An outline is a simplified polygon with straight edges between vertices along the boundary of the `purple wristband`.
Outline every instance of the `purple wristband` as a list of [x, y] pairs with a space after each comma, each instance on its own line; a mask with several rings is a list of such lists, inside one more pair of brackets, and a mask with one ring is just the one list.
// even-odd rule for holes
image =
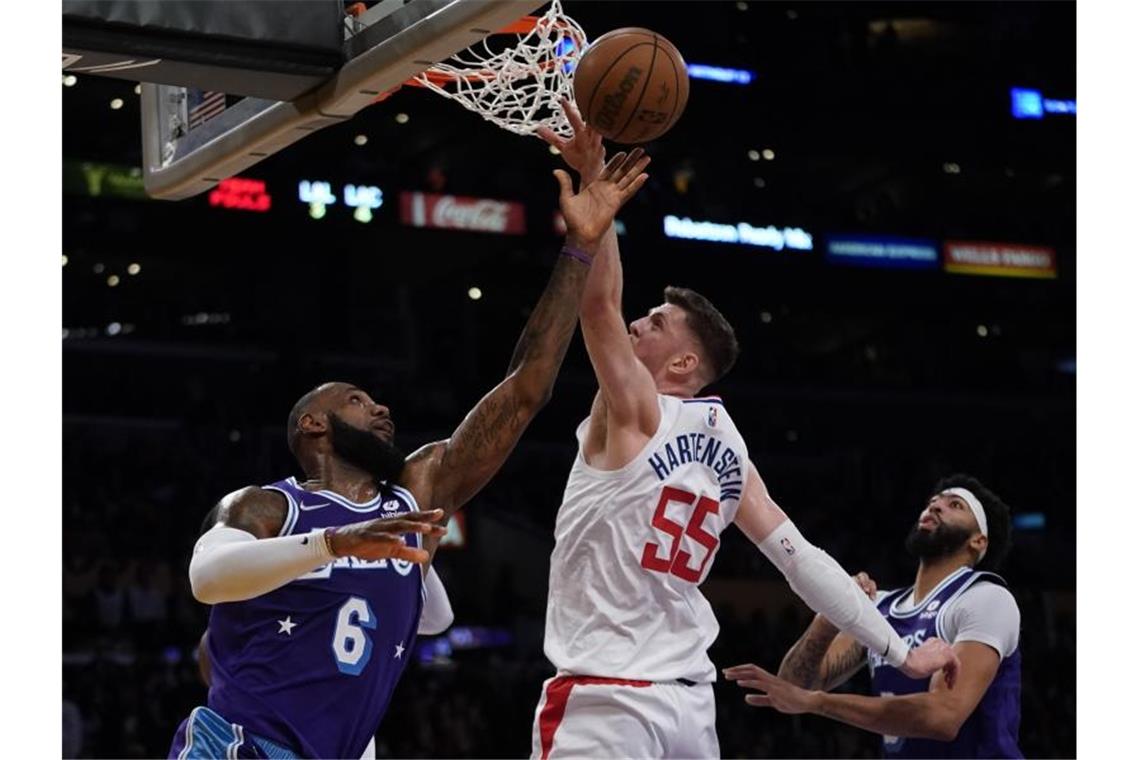
[[592, 265], [592, 258], [588, 256], [585, 252], [580, 249], [571, 246], [567, 244], [563, 246], [560, 252], [561, 255], [565, 255], [575, 259], [589, 266]]

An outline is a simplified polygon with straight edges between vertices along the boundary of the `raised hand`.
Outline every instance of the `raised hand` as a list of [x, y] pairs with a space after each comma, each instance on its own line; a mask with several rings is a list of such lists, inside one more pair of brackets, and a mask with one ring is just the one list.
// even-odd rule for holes
[[959, 658], [950, 645], [938, 638], [932, 638], [925, 641], [918, 647], [910, 650], [904, 663], [899, 669], [910, 678], [921, 679], [929, 677], [941, 670], [944, 674], [947, 687], [953, 688], [960, 665]]
[[580, 245], [588, 247], [596, 245], [609, 227], [616, 213], [641, 187], [649, 177], [643, 171], [651, 160], [641, 148], [636, 148], [630, 153], [620, 152], [613, 157], [594, 181], [583, 185], [578, 193], [574, 195], [570, 176], [561, 169], [553, 171], [560, 185], [560, 206], [567, 225], [568, 238]]
[[392, 517], [382, 517], [338, 527], [329, 534], [331, 550], [337, 557], [352, 556], [362, 559], [374, 560], [393, 558], [419, 563], [429, 562], [430, 556], [426, 550], [410, 546], [405, 543], [403, 535], [409, 533], [418, 533], [428, 536], [441, 536], [447, 531], [444, 526], [435, 524], [445, 515], [441, 508], [429, 511], [405, 514]]
[[734, 681], [742, 688], [759, 690], [763, 694], [746, 694], [745, 699], [747, 704], [759, 707], [771, 707], [784, 714], [799, 714], [813, 711], [819, 692], [804, 689], [774, 675], [754, 664], [747, 664], [724, 669], [725, 680]]
[[574, 132], [573, 138], [563, 138], [548, 127], [541, 127], [535, 133], [550, 145], [559, 150], [566, 164], [579, 173], [583, 185], [587, 185], [599, 176], [605, 165], [605, 153], [601, 135], [582, 120], [575, 106], [568, 99], [562, 98], [561, 106]]

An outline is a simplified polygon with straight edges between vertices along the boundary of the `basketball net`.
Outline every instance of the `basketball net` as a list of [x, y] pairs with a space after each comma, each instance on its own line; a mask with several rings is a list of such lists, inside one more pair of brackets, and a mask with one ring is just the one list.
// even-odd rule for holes
[[[529, 135], [544, 126], [565, 137], [571, 137], [573, 132], [560, 106], [562, 97], [573, 101], [573, 70], [587, 43], [586, 35], [579, 24], [563, 13], [560, 0], [553, 0], [549, 9], [541, 17], [527, 17], [423, 72], [407, 83], [424, 87], [456, 102], [502, 128], [521, 135]], [[513, 33], [517, 41], [496, 53], [492, 48], [491, 40], [500, 48], [504, 37]]]

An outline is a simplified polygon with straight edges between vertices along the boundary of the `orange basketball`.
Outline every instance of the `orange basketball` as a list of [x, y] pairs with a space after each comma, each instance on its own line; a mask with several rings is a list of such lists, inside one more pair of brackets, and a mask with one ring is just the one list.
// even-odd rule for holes
[[574, 93], [577, 106], [585, 121], [606, 138], [622, 144], [639, 144], [658, 138], [670, 129], [683, 112], [688, 97], [689, 83], [685, 62], [676, 47], [662, 36], [645, 28], [622, 28], [608, 32], [591, 43], [579, 61], [574, 74]]

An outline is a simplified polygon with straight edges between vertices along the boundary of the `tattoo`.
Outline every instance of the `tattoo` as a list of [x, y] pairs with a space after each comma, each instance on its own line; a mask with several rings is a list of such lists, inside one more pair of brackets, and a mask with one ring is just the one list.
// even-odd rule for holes
[[847, 680], [862, 663], [865, 657], [865, 648], [857, 641], [845, 636], [838, 638], [839, 631], [826, 620], [817, 616], [807, 630], [788, 652], [780, 666], [779, 676], [803, 688], [830, 690]]
[[565, 256], [559, 256], [548, 284], [530, 316], [512, 355], [506, 379], [485, 396], [466, 417], [449, 440], [440, 462], [433, 490], [433, 506], [442, 508], [449, 514], [457, 510], [480, 490], [501, 466], [516, 444], [525, 428], [550, 396], [557, 375], [577, 325], [579, 303], [589, 270], [580, 262]]
[[225, 497], [218, 505], [218, 517], [225, 525], [247, 531], [259, 538], [267, 538], [276, 536], [284, 524], [287, 508], [284, 498], [280, 493], [251, 486], [235, 492]]
[[548, 377], [551, 386], [576, 327], [578, 315], [577, 306], [585, 285], [589, 268], [567, 256], [559, 255], [547, 287], [531, 315], [517, 343], [507, 370], [508, 375], [520, 369], [529, 361], [544, 359], [553, 362], [555, 372]]
[[832, 642], [832, 638], [816, 635], [810, 630], [796, 643], [788, 653], [780, 669], [780, 677], [804, 688], [813, 689], [819, 688], [821, 682], [820, 667]]
[[852, 642], [851, 645], [828, 660], [825, 671], [821, 679], [823, 689], [828, 690], [840, 685], [851, 677], [861, 666], [866, 658], [866, 648], [857, 642]]

